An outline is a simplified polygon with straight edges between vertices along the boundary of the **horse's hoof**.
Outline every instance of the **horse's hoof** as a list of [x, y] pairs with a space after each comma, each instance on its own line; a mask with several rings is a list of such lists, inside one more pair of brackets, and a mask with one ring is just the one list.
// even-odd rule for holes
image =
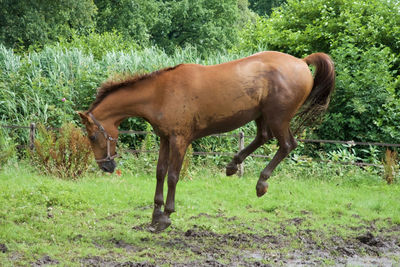
[[159, 232], [161, 232], [168, 228], [171, 224], [171, 222], [169, 218], [168, 217], [168, 221], [162, 222], [161, 222], [158, 224], [157, 225], [156, 231]]
[[262, 196], [267, 192], [268, 188], [268, 183], [264, 181], [260, 182], [260, 180], [257, 184], [256, 189], [257, 196], [260, 197]]
[[171, 225], [171, 221], [169, 217], [163, 213], [162, 215], [157, 218], [157, 220], [154, 219], [154, 217], [151, 225], [149, 229], [152, 232], [156, 233], [164, 231], [167, 228]]
[[151, 226], [155, 226], [160, 220], [163, 215], [163, 212], [161, 210], [157, 209], [156, 208], [153, 212], [152, 217], [152, 221]]
[[227, 176], [231, 176], [235, 174], [238, 170], [238, 168], [236, 164], [230, 163], [226, 166], [226, 174]]

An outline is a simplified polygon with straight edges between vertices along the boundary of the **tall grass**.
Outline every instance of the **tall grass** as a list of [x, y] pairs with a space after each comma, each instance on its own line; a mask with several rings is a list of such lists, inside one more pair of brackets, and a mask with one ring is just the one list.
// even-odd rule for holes
[[16, 159], [16, 146], [14, 140], [8, 133], [5, 129], [0, 128], [0, 170], [9, 162]]
[[[109, 51], [100, 58], [94, 56], [84, 48], [64, 48], [60, 46], [49, 46], [38, 52], [31, 52], [24, 55], [18, 55], [0, 44], [0, 120], [9, 124], [27, 125], [31, 122], [42, 123], [48, 126], [59, 127], [63, 122], [67, 121], [79, 123], [79, 118], [75, 114], [75, 110], [85, 110], [94, 99], [97, 87], [109, 77], [121, 73], [136, 73], [151, 72], [166, 67], [184, 63], [216, 64], [232, 60], [246, 55], [246, 53], [240, 54], [219, 53], [206, 59], [202, 59], [201, 54], [194, 48], [177, 49], [173, 55], [168, 55], [162, 50], [155, 47], [133, 50]], [[145, 124], [136, 120], [131, 120], [124, 127], [142, 130]], [[62, 101], [63, 97], [67, 101]]]

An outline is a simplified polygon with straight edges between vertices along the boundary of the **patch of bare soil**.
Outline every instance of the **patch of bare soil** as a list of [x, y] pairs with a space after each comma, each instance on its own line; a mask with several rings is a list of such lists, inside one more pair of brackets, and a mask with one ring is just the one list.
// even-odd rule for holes
[[375, 265], [384, 266], [389, 266], [400, 263], [400, 225], [394, 225], [388, 229], [382, 229], [377, 234], [373, 234], [374, 222], [369, 226], [359, 229], [359, 234], [345, 238], [335, 235], [328, 237], [326, 233], [313, 230], [298, 230], [295, 234], [285, 231], [285, 226], [290, 225], [301, 226], [303, 218], [294, 218], [283, 223], [279, 233], [268, 232], [264, 235], [237, 232], [221, 235], [200, 227], [195, 226], [183, 233], [174, 230], [171, 234], [171, 246], [182, 244], [196, 254], [201, 256], [199, 261], [177, 264], [181, 266], [201, 265], [208, 266], [212, 260], [212, 266], [257, 266], [280, 265], [305, 266], [327, 264]]
[[59, 261], [55, 259], [52, 259], [50, 256], [46, 255], [44, 256], [36, 261], [37, 262], [32, 263], [32, 266], [35, 267], [44, 266], [55, 265], [59, 264]]
[[[295, 233], [286, 231], [286, 226], [291, 225], [300, 226], [304, 219], [296, 218], [283, 222], [280, 231], [270, 231], [266, 230], [264, 234], [253, 234], [251, 228], [244, 228], [244, 232], [233, 231], [226, 234], [217, 233], [204, 227], [195, 225], [186, 231], [175, 229], [170, 230], [167, 236], [154, 234], [153, 238], [145, 238], [141, 240], [143, 247], [139, 248], [120, 240], [110, 240], [116, 247], [125, 248], [128, 253], [140, 253], [146, 248], [156, 247], [164, 249], [147, 255], [153, 259], [154, 263], [119, 262], [98, 257], [87, 258], [82, 260], [83, 266], [159, 266], [165, 264], [175, 266], [274, 266], [278, 265], [293, 266], [340, 265], [358, 265], [389, 266], [400, 263], [400, 225], [394, 225], [389, 229], [382, 229], [377, 235], [373, 225], [358, 229], [353, 233], [361, 233], [345, 238], [335, 235], [328, 236], [323, 232], [312, 230], [299, 230]], [[138, 231], [147, 231], [147, 226], [140, 225], [132, 228]], [[207, 214], [199, 214], [198, 217], [211, 217]], [[228, 218], [233, 221], [238, 218]]]
[[0, 251], [1, 253], [5, 253], [8, 252], [8, 249], [6, 245], [1, 243], [0, 244]]
[[[169, 265], [178, 267], [183, 266], [273, 266], [281, 265], [286, 266], [352, 265], [361, 266], [389, 266], [400, 264], [400, 225], [392, 224], [389, 228], [377, 230], [373, 222], [363, 225], [356, 229], [349, 229], [349, 236], [345, 237], [327, 233], [336, 231], [335, 229], [320, 231], [302, 228], [305, 218], [294, 218], [281, 223], [279, 230], [266, 230], [260, 233], [248, 226], [241, 228], [235, 228], [229, 233], [218, 233], [209, 228], [199, 225], [195, 225], [184, 231], [176, 228], [169, 230], [167, 235], [163, 234], [155, 234], [150, 237], [142, 237], [139, 243], [131, 244], [127, 241], [116, 239], [107, 240], [107, 248], [109, 245], [125, 250], [124, 258], [117, 254], [110, 254], [106, 256], [90, 256], [76, 260], [82, 266], [105, 266], [109, 267], [130, 266], [144, 266], [142, 267]], [[35, 266], [53, 265], [58, 264], [58, 260], [45, 256], [31, 264]], [[148, 225], [140, 225], [131, 227], [136, 231], [148, 232]], [[144, 255], [149, 261], [140, 262], [121, 260], [137, 258]], [[7, 246], [0, 243], [0, 251], [7, 253]], [[203, 213], [197, 217], [211, 217], [213, 216]], [[225, 219], [232, 221], [240, 219], [233, 217]], [[296, 226], [297, 230], [293, 231], [293, 226]], [[106, 249], [103, 245], [100, 249]]]
[[91, 266], [95, 267], [99, 266], [110, 267], [153, 267], [157, 266], [155, 264], [147, 263], [148, 262], [141, 263], [137, 263], [129, 261], [125, 262], [119, 262], [115, 260], [110, 259], [106, 259], [98, 256], [91, 256], [93, 257], [88, 257], [81, 260], [81, 261], [82, 266]]

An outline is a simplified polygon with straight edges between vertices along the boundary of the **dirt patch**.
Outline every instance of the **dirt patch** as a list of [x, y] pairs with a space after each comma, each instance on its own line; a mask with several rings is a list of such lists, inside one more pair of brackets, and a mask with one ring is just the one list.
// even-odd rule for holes
[[1, 243], [0, 244], [0, 251], [1, 253], [5, 253], [8, 252], [8, 249], [6, 245]]
[[110, 241], [118, 248], [122, 248], [132, 252], [138, 252], [142, 251], [142, 248], [135, 246], [126, 242], [122, 240], [111, 239], [113, 240]]
[[88, 257], [81, 260], [82, 267], [83, 266], [91, 266], [95, 267], [99, 266], [112, 267], [153, 267], [157, 265], [145, 262], [141, 263], [137, 263], [129, 261], [123, 262], [118, 262], [111, 259], [106, 259], [102, 257], [96, 256], [91, 256], [93, 257]]
[[358, 240], [362, 243], [369, 246], [378, 247], [385, 247], [385, 245], [383, 241], [376, 237], [374, 237], [374, 236], [371, 232], [367, 232], [366, 234], [361, 235], [355, 238]]
[[392, 265], [398, 263], [400, 256], [400, 249], [395, 240], [372, 234], [370, 231], [346, 240], [339, 236], [326, 237], [324, 233], [308, 230], [300, 230], [293, 235], [279, 234], [269, 234], [259, 235], [251, 233], [241, 233], [233, 232], [225, 234], [221, 234], [200, 226], [195, 225], [184, 232], [174, 228], [166, 235], [155, 234], [152, 238], [143, 238], [143, 249], [139, 248], [120, 240], [110, 240], [115, 246], [126, 249], [127, 253], [131, 253], [136, 255], [145, 249], [155, 245], [163, 248], [162, 250], [148, 254], [154, 262], [134, 262], [130, 261], [120, 262], [114, 258], [109, 259], [95, 256], [83, 259], [81, 262], [83, 266], [158, 266], [162, 265], [181, 266], [272, 266], [280, 265], [303, 266], [324, 265], [328, 264], [337, 265]]
[[47, 254], [32, 264], [32, 266], [36, 267], [38, 266], [42, 266], [55, 265], [59, 264], [59, 261], [55, 259], [53, 259], [49, 256]]
[[[393, 224], [385, 229], [377, 229], [374, 222], [363, 222], [355, 229], [348, 227], [349, 234], [345, 237], [333, 234], [337, 232], [336, 228], [318, 230], [306, 228], [308, 218], [298, 217], [285, 220], [275, 229], [257, 230], [238, 221], [236, 217], [226, 217], [221, 213], [210, 215], [206, 213], [201, 213], [191, 219], [204, 218], [210, 219], [223, 218], [228, 223], [235, 223], [231, 231], [223, 233], [216, 232], [210, 226], [194, 225], [184, 230], [172, 227], [164, 233], [148, 235], [149, 224], [141, 224], [131, 227], [136, 231], [142, 232], [145, 236], [140, 238], [140, 243], [136, 240], [132, 244], [120, 239], [113, 239], [105, 241], [108, 245], [100, 247], [104, 249], [110, 245], [124, 249], [124, 259], [112, 254], [104, 257], [94, 256], [79, 260], [83, 266], [159, 266], [163, 265], [178, 266], [272, 266], [281, 265], [285, 266], [354, 265], [394, 265], [400, 263], [400, 225]], [[122, 261], [127, 259], [138, 258], [138, 255], [145, 260], [150, 259], [151, 262]], [[305, 213], [304, 217], [311, 216], [310, 213]]]
[[[220, 234], [197, 224], [185, 231], [175, 229], [169, 232], [167, 239], [155, 236], [157, 240], [173, 254], [183, 254], [188, 250], [199, 259], [195, 261], [187, 260], [182, 262], [180, 258], [169, 257], [169, 252], [165, 253], [163, 258], [159, 258], [155, 255], [155, 264], [170, 264], [176, 266], [258, 266], [284, 265], [307, 266], [314, 265], [339, 264], [366, 265], [382, 262], [388, 265], [394, 264], [400, 260], [400, 248], [397, 244], [398, 240], [393, 236], [385, 237], [381, 235], [374, 234], [368, 230], [364, 233], [346, 239], [336, 235], [328, 237], [326, 233], [314, 230], [299, 230], [295, 233], [279, 232], [264, 234], [245, 233], [235, 232], [224, 234]], [[295, 218], [285, 222], [283, 228], [288, 225], [301, 226], [304, 220], [300, 218]], [[208, 217], [202, 213], [201, 217]]]

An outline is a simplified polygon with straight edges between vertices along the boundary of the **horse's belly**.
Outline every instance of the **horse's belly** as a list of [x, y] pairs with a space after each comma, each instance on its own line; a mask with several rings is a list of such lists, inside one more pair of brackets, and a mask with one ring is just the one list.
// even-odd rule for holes
[[224, 116], [220, 115], [216, 115], [205, 118], [201, 121], [199, 121], [199, 117], [194, 116], [194, 128], [195, 126], [194, 132], [195, 138], [198, 138], [217, 133], [228, 132], [238, 128], [244, 125], [260, 116], [260, 112], [256, 109], [251, 109], [249, 110], [241, 110], [229, 115]]

